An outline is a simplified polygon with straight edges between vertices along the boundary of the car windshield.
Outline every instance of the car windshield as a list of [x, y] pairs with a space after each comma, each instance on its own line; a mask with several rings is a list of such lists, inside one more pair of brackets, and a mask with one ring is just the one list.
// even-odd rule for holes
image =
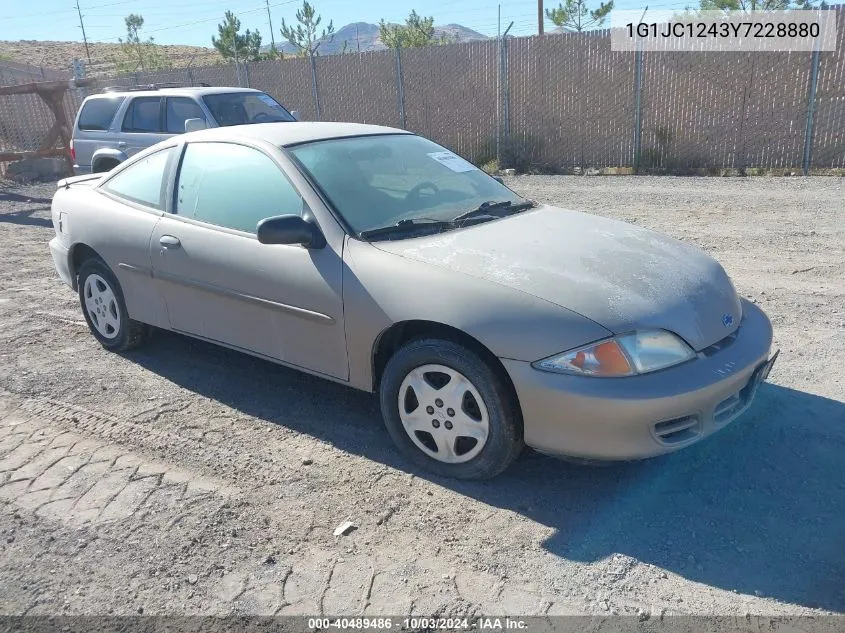
[[393, 134], [343, 138], [311, 142], [290, 148], [291, 153], [320, 188], [356, 234], [392, 226], [405, 220], [407, 225], [427, 223], [432, 226], [451, 221], [470, 212], [488, 207], [500, 208], [524, 204], [528, 202], [481, 170], [453, 153], [424, 138], [408, 134]]
[[231, 93], [210, 94], [203, 97], [204, 101], [219, 125], [224, 126], [285, 121], [286, 122], [295, 121], [294, 117], [280, 104], [267, 94], [258, 92], [235, 92]]

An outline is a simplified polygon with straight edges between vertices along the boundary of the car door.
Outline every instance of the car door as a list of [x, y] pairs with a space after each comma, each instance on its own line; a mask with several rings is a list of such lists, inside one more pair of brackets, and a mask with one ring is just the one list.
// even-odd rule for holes
[[186, 144], [177, 177], [171, 212], [164, 215], [156, 226], [151, 241], [151, 259], [157, 283], [166, 304], [171, 328], [343, 380], [348, 378], [342, 299], [342, 257], [330, 245], [312, 250], [298, 245], [260, 244], [255, 235], [256, 225], [261, 219], [277, 215], [303, 213], [303, 197], [286, 176], [277, 158], [257, 147], [225, 142], [195, 142]]
[[185, 121], [189, 119], [202, 119], [208, 127], [208, 121], [205, 113], [199, 104], [193, 99], [186, 97], [165, 97], [164, 129], [169, 134], [181, 134], [185, 132]]
[[118, 137], [117, 147], [129, 157], [137, 153], [173, 135], [164, 133], [163, 120], [163, 98], [158, 96], [152, 97], [142, 96], [132, 98], [126, 109]]
[[111, 268], [120, 283], [129, 314], [136, 320], [162, 327], [167, 327], [166, 310], [152, 276], [150, 257], [150, 240], [155, 226], [164, 212], [169, 177], [179, 153], [177, 147], [171, 146], [157, 150], [111, 173], [95, 190], [101, 195], [93, 196], [84, 211], [89, 221], [80, 220], [80, 227], [87, 224], [84, 241], [96, 251]]

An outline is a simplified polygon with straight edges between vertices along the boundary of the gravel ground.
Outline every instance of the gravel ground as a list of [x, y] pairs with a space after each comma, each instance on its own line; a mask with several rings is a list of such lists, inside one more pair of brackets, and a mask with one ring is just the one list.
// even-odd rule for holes
[[[514, 188], [535, 199], [622, 218], [696, 244], [722, 261], [741, 293], [763, 306], [773, 322], [781, 357], [749, 414], [709, 440], [669, 457], [602, 468], [579, 466], [527, 452], [507, 473], [489, 483], [442, 480], [410, 468], [392, 448], [372, 396], [178, 335], [159, 332], [146, 347], [121, 356], [105, 352], [89, 335], [73, 292], [59, 283], [47, 250], [51, 186], [0, 186], [0, 557], [0, 614], [271, 614], [641, 614], [736, 614], [789, 615], [845, 612], [845, 245], [845, 179], [732, 179], [525, 176], [512, 179]], [[345, 536], [333, 537], [334, 527], [349, 518], [358, 528]]]

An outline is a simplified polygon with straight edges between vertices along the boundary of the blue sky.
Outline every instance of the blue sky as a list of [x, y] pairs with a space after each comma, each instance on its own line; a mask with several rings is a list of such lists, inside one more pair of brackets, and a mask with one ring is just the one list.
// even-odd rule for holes
[[[270, 41], [266, 9], [262, 0], [80, 0], [88, 38], [93, 41], [115, 41], [124, 34], [123, 17], [130, 13], [140, 13], [145, 19], [144, 34], [155, 37], [158, 43], [210, 46], [210, 39], [227, 8], [238, 14], [244, 28], [259, 29], [266, 44]], [[496, 35], [498, 2], [494, 0], [431, 0], [424, 2], [409, 0], [313, 0], [325, 23], [332, 19], [336, 28], [355, 21], [376, 23], [382, 18], [400, 23], [413, 8], [420, 14], [434, 16], [436, 24], [458, 23], [489, 35]], [[0, 40], [16, 40], [25, 39], [82, 41], [74, 0], [0, 0]], [[514, 0], [502, 3], [503, 28], [512, 20], [514, 24], [511, 33], [515, 35], [536, 34], [537, 0]], [[269, 0], [277, 38], [282, 18], [291, 21], [302, 0]], [[684, 0], [657, 0], [653, 2], [633, 0], [617, 0], [617, 9], [634, 9], [646, 4], [653, 8], [684, 8]], [[544, 0], [547, 7], [560, 0]]]

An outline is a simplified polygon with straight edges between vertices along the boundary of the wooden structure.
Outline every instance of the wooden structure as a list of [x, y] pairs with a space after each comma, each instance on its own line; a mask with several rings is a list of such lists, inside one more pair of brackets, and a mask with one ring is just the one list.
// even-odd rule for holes
[[0, 97], [15, 95], [35, 94], [41, 98], [53, 114], [54, 122], [40, 147], [36, 151], [14, 152], [0, 152], [0, 162], [9, 162], [31, 158], [50, 157], [60, 157], [64, 158], [68, 166], [69, 173], [72, 173], [73, 162], [70, 154], [71, 124], [67, 118], [64, 106], [64, 98], [69, 89], [91, 86], [95, 84], [93, 78], [67, 81], [50, 81], [7, 86], [0, 86]]

